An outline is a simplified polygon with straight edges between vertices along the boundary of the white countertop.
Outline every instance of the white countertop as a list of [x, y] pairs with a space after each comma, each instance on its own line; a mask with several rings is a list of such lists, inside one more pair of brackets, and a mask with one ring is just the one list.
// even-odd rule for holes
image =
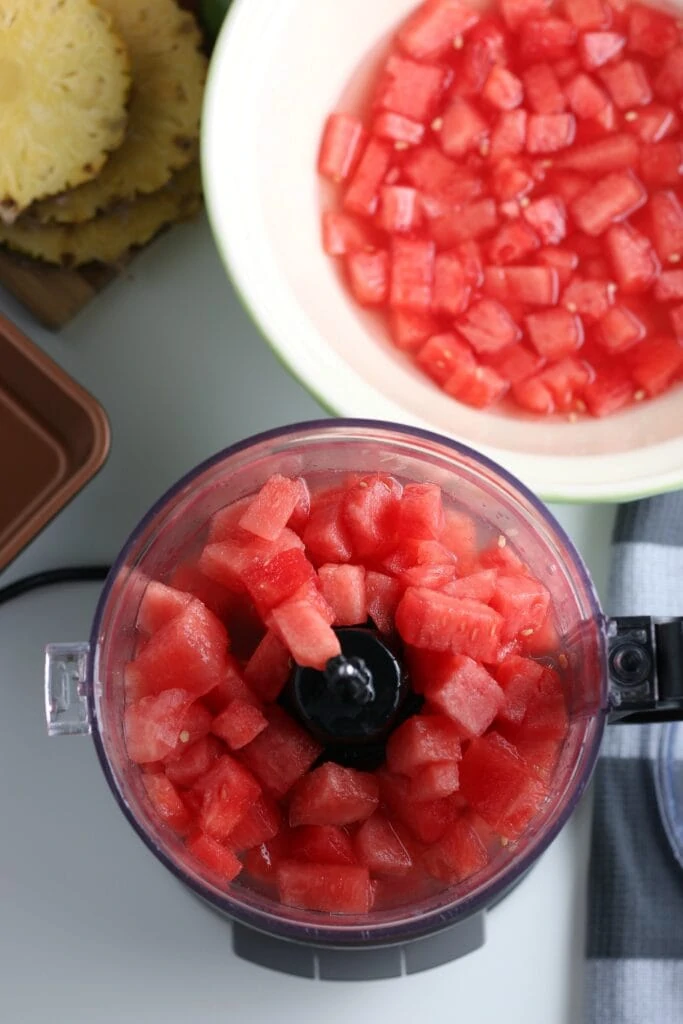
[[[4, 705], [0, 721], [0, 820], [0, 1020], [5, 1024], [122, 1024], [211, 1024], [218, 1022], [325, 1024], [413, 1024], [418, 1017], [436, 1024], [579, 1024], [589, 812], [586, 802], [527, 878], [488, 918], [488, 939], [483, 949], [455, 963], [401, 980], [363, 983], [308, 982], [244, 964], [231, 952], [229, 925], [204, 907], [160, 866], [135, 835], [112, 800], [88, 738], [46, 739], [42, 694], [43, 647], [47, 641], [86, 639], [98, 587], [84, 584], [37, 593], [0, 608], [0, 676]], [[285, 373], [242, 310], [224, 274], [204, 222], [177, 228], [136, 259], [129, 271], [58, 336], [38, 327], [10, 297], [0, 294], [0, 308], [101, 401], [109, 414], [113, 436], [111, 456], [100, 474], [0, 578], [0, 585], [26, 573], [63, 565], [111, 560], [148, 506], [184, 472], [215, 451], [258, 430], [323, 415], [315, 402]], [[603, 594], [614, 507], [553, 507], [580, 548]]]

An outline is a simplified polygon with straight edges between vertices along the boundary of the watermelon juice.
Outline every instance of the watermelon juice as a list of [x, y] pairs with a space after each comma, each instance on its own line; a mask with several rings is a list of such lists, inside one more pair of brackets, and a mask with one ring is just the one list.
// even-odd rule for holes
[[[526, 522], [519, 507], [490, 499], [468, 469], [459, 477], [438, 464], [433, 452], [412, 462], [376, 455], [360, 430], [340, 471], [319, 470], [320, 456], [294, 461], [299, 472], [262, 472], [259, 485], [227, 501], [231, 477], [193, 508], [190, 488], [184, 526], [160, 559], [149, 553], [147, 570], [136, 574], [137, 612], [124, 677], [123, 731], [128, 785], [135, 787], [158, 844], [172, 844], [185, 867], [217, 889], [306, 911], [358, 916], [470, 891], [491, 878], [538, 837], [546, 817], [551, 817], [581, 746], [568, 737], [577, 699], [571, 665], [584, 638], [568, 635], [576, 616], [558, 550], [541, 546], [538, 523]], [[332, 666], [351, 671], [342, 651], [349, 635], [360, 633], [389, 652], [400, 668], [400, 697], [372, 748], [329, 743], [306, 720], [292, 687], [297, 670], [311, 673], [316, 687]], [[371, 714], [385, 682], [380, 674], [372, 681], [359, 714]]]
[[322, 245], [335, 262], [353, 301], [374, 319], [369, 330], [386, 336], [401, 355], [455, 400], [480, 409], [492, 407], [522, 416], [603, 417], [679, 385], [683, 375], [683, 132], [680, 109], [683, 98], [683, 32], [676, 16], [625, 0], [498, 0], [484, 6], [461, 0], [425, 0], [356, 73], [322, 130], [318, 164], [322, 185]]

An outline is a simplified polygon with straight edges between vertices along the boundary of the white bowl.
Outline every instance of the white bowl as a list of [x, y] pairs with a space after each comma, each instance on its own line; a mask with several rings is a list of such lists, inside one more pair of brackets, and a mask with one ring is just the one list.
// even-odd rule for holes
[[665, 395], [602, 420], [554, 422], [477, 411], [454, 401], [418, 372], [346, 294], [333, 261], [323, 253], [320, 238], [320, 187], [315, 168], [322, 125], [360, 64], [372, 65], [371, 57], [401, 18], [417, 4], [412, 0], [235, 0], [214, 52], [205, 101], [203, 129], [203, 170], [207, 204], [216, 239], [232, 279], [258, 326], [290, 371], [333, 413], [413, 424], [450, 436], [479, 449], [511, 471], [547, 500], [621, 501], [683, 486], [683, 390], [679, 387]]

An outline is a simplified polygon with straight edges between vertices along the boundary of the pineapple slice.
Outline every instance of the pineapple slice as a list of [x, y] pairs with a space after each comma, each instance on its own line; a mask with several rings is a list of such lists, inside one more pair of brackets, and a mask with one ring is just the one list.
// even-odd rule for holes
[[132, 64], [133, 86], [126, 137], [118, 150], [113, 153], [96, 179], [61, 195], [36, 204], [31, 214], [42, 222], [78, 222], [88, 220], [115, 203], [132, 198], [136, 194], [156, 191], [168, 182], [173, 172], [186, 166], [197, 157], [200, 116], [207, 61], [201, 50], [201, 35], [192, 14], [179, 8], [175, 0], [98, 0], [99, 5], [111, 16], [114, 26], [127, 46]]
[[47, 262], [72, 267], [95, 261], [113, 264], [125, 256], [130, 248], [143, 245], [152, 239], [166, 225], [191, 217], [201, 206], [201, 178], [197, 162], [176, 173], [167, 185], [160, 190], [119, 205], [89, 221], [73, 225], [41, 224], [26, 215], [12, 225], [0, 226], [0, 242], [17, 251]]
[[0, 218], [10, 223], [37, 198], [54, 194], [93, 178], [104, 164], [109, 153], [123, 141], [127, 121], [126, 107], [130, 84], [130, 65], [124, 43], [112, 27], [110, 15], [88, 0], [3, 0], [0, 12]]

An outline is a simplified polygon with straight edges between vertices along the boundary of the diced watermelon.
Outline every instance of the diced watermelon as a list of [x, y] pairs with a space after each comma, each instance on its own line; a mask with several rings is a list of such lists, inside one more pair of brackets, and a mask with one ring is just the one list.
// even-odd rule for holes
[[521, 336], [521, 331], [504, 306], [494, 300], [483, 299], [470, 306], [465, 315], [458, 320], [457, 325], [459, 331], [470, 343], [477, 353], [489, 353], [496, 352], [518, 341]]
[[576, 131], [576, 123], [574, 115], [569, 113], [561, 113], [559, 114], [534, 114], [529, 116], [527, 125], [526, 148], [529, 153], [554, 153], [571, 145], [574, 139]]
[[654, 193], [650, 198], [648, 206], [652, 225], [652, 231], [655, 247], [660, 258], [665, 263], [677, 263], [683, 256], [683, 209], [676, 194], [672, 190]]
[[641, 108], [633, 112], [636, 116], [629, 121], [629, 128], [645, 143], [656, 143], [674, 133], [680, 126], [674, 110], [670, 107], [652, 102], [645, 108]]
[[452, 48], [454, 38], [463, 34], [479, 21], [479, 13], [460, 0], [429, 0], [417, 8], [400, 29], [397, 35], [397, 40], [402, 49], [410, 56], [417, 60], [431, 60], [441, 57]]
[[658, 73], [654, 81], [654, 88], [657, 95], [668, 102], [672, 102], [679, 99], [683, 93], [683, 46], [676, 46], [665, 55]]
[[443, 761], [426, 765], [418, 769], [411, 778], [409, 794], [411, 801], [416, 802], [432, 801], [449, 796], [458, 790], [459, 784], [459, 770], [457, 761]]
[[467, 203], [463, 206], [444, 212], [430, 221], [430, 229], [435, 242], [442, 248], [451, 248], [459, 243], [479, 238], [495, 230], [498, 224], [498, 214], [496, 204], [493, 199], [488, 198], [477, 201]]
[[566, 285], [569, 281], [579, 262], [578, 254], [570, 249], [562, 248], [558, 246], [553, 246], [546, 248], [542, 248], [537, 254], [538, 261], [547, 267], [554, 269], [558, 275], [560, 287]]
[[143, 632], [151, 635], [181, 613], [192, 600], [192, 595], [175, 589], [157, 581], [151, 580], [146, 587], [140, 605], [136, 622], [136, 627]]
[[382, 798], [395, 816], [409, 829], [413, 836], [421, 842], [430, 844], [436, 842], [443, 834], [457, 813], [457, 806], [454, 802], [459, 793], [431, 801], [410, 801], [411, 780], [401, 776], [392, 774], [385, 769], [380, 769], [377, 774], [379, 779]]
[[343, 521], [342, 513], [343, 491], [336, 490], [323, 495], [318, 495], [312, 503], [308, 522], [302, 534], [302, 538], [309, 556], [316, 565], [332, 562], [338, 563], [350, 561], [353, 553], [353, 549]]
[[509, 382], [502, 377], [492, 368], [488, 366], [469, 366], [460, 363], [443, 385], [444, 391], [460, 401], [479, 409], [483, 409], [499, 400], [509, 390]]
[[602, 318], [594, 339], [604, 348], [611, 353], [622, 352], [636, 344], [646, 333], [646, 327], [631, 310], [620, 304], [612, 307]]
[[226, 840], [232, 831], [251, 805], [255, 803], [261, 792], [260, 786], [250, 771], [229, 755], [224, 754], [215, 763], [206, 775], [195, 784], [200, 789], [202, 800], [198, 821], [201, 830], [216, 840]]
[[580, 73], [570, 80], [565, 87], [566, 96], [571, 109], [578, 118], [596, 120], [606, 128], [614, 128], [614, 115], [612, 106], [608, 96], [586, 73]]
[[470, 598], [487, 604], [494, 592], [497, 574], [495, 570], [489, 569], [473, 573], [456, 580], [446, 586], [443, 591], [450, 596]]
[[451, 375], [456, 365], [461, 364], [476, 366], [475, 360], [470, 349], [452, 333], [433, 335], [419, 350], [417, 356], [417, 363], [429, 376], [439, 384], [443, 384]]
[[623, 292], [629, 294], [645, 291], [649, 288], [659, 273], [660, 263], [648, 237], [629, 225], [612, 225], [607, 231], [605, 238], [607, 248], [618, 284]]
[[526, 328], [531, 342], [541, 356], [550, 359], [559, 359], [576, 351], [583, 344], [583, 328], [580, 318], [563, 308], [555, 308], [532, 313], [525, 317]]
[[395, 142], [404, 143], [411, 146], [419, 144], [423, 139], [426, 127], [421, 123], [405, 116], [386, 111], [379, 114], [373, 122], [373, 133], [380, 138]]
[[210, 836], [200, 832], [187, 841], [186, 846], [189, 853], [195, 858], [226, 881], [231, 881], [242, 871], [242, 865], [231, 849], [225, 846]]
[[289, 809], [289, 822], [292, 827], [300, 825], [344, 825], [367, 819], [376, 809], [379, 799], [378, 782], [372, 774], [341, 766], [333, 762], [327, 762], [308, 774], [297, 783], [292, 794]]
[[503, 641], [511, 639], [525, 631], [534, 631], [543, 623], [549, 607], [550, 597], [548, 590], [537, 580], [531, 577], [517, 575], [513, 576], [499, 575], [496, 582], [496, 588], [489, 604], [503, 616], [504, 621], [500, 636]]
[[323, 669], [330, 658], [338, 656], [341, 652], [339, 641], [324, 615], [308, 598], [300, 598], [296, 594], [272, 610], [272, 620], [279, 635], [295, 661], [301, 666]]
[[464, 755], [461, 764], [461, 791], [472, 807], [491, 827], [509, 839], [517, 839], [540, 808], [546, 795], [545, 787], [512, 745], [496, 732], [492, 732], [473, 740]]
[[522, 71], [522, 76], [527, 102], [532, 112], [543, 115], [564, 113], [566, 106], [566, 99], [553, 68], [548, 64], [533, 64]]
[[514, 743], [518, 737], [539, 740], [563, 740], [568, 730], [568, 718], [566, 702], [560, 678], [551, 668], [545, 668], [535, 691], [530, 697], [522, 723], [518, 726], [507, 726], [506, 731]]
[[195, 702], [188, 708], [183, 717], [181, 728], [177, 742], [171, 751], [166, 755], [165, 760], [170, 761], [179, 757], [192, 745], [198, 740], [207, 735], [210, 729], [212, 717], [210, 711], [200, 702]]
[[448, 81], [447, 72], [440, 66], [422, 63], [392, 55], [387, 61], [375, 94], [375, 107], [422, 122], [429, 119]]
[[526, 223], [518, 218], [503, 226], [490, 243], [488, 251], [491, 262], [495, 264], [504, 264], [517, 262], [528, 256], [540, 247], [540, 239], [537, 233]]
[[434, 877], [448, 884], [461, 882], [475, 874], [486, 866], [489, 860], [486, 848], [466, 817], [461, 816], [449, 826], [445, 833], [425, 854], [424, 863], [429, 873]]
[[295, 861], [282, 861], [275, 870], [280, 901], [286, 905], [314, 911], [345, 914], [368, 914], [371, 903], [371, 891], [368, 869], [360, 866], [303, 863]]
[[518, 738], [515, 745], [523, 760], [532, 767], [546, 784], [550, 783], [559, 758], [561, 744], [554, 740], [539, 740]]
[[598, 417], [612, 414], [630, 403], [634, 393], [634, 386], [628, 375], [622, 367], [612, 365], [608, 367], [594, 368], [594, 378], [584, 389], [582, 398], [591, 414]]
[[656, 282], [654, 290], [654, 296], [656, 300], [666, 302], [683, 300], [683, 270], [668, 270], [660, 274]]
[[575, 275], [563, 292], [561, 301], [563, 306], [572, 314], [577, 313], [586, 324], [595, 323], [603, 317], [613, 303], [615, 290], [614, 285], [606, 281], [587, 280]]
[[474, 562], [477, 549], [477, 531], [475, 521], [467, 514], [455, 508], [445, 508], [445, 525], [441, 537], [442, 544], [454, 553], [458, 561], [458, 571], [463, 574], [471, 568]]
[[530, 18], [522, 23], [519, 30], [520, 59], [524, 62], [551, 60], [560, 60], [567, 55], [576, 41], [577, 34], [576, 27], [569, 22], [559, 18], [547, 17], [543, 19]]
[[449, 665], [426, 684], [425, 694], [429, 702], [450, 718], [466, 736], [479, 736], [491, 725], [503, 703], [503, 694], [493, 677], [479, 664], [471, 658], [460, 655], [453, 655]]
[[504, 693], [505, 700], [498, 713], [498, 719], [502, 722], [516, 724], [521, 723], [527, 711], [529, 703], [533, 695], [537, 692], [539, 684], [545, 670], [543, 665], [538, 662], [512, 654], [503, 660], [497, 668], [496, 673], [496, 678]]
[[668, 336], [647, 339], [635, 348], [629, 360], [631, 376], [638, 387], [644, 389], [647, 394], [652, 397], [662, 392], [680, 371], [683, 366], [683, 346], [675, 339]]
[[640, 152], [638, 141], [632, 134], [615, 134], [596, 141], [572, 148], [561, 154], [558, 159], [558, 165], [572, 170], [594, 175], [619, 171], [637, 166]]
[[278, 807], [274, 800], [263, 793], [246, 811], [231, 831], [229, 837], [229, 845], [236, 852], [242, 852], [259, 846], [271, 840], [278, 832], [282, 823], [282, 818]]
[[[555, 407], [558, 411], [568, 411], [576, 407], [576, 398], [581, 398], [584, 389], [590, 380], [592, 375], [586, 363], [570, 357], [565, 357], [544, 369], [538, 376], [553, 396]], [[525, 629], [522, 634], [529, 635]]]
[[654, 58], [660, 58], [675, 47], [679, 40], [679, 34], [676, 23], [671, 16], [640, 4], [634, 4], [628, 8], [628, 20], [629, 48], [634, 51], [643, 53]]
[[394, 479], [380, 474], [364, 477], [346, 491], [341, 506], [343, 524], [357, 557], [366, 557], [390, 546], [392, 542], [398, 516], [400, 488]]
[[[377, 222], [382, 229], [390, 233], [397, 233], [410, 232], [420, 225], [422, 217], [422, 209], [417, 190], [408, 186], [388, 185], [380, 188], [380, 201]], [[385, 267], [385, 287], [388, 270], [388, 263]]]
[[381, 812], [376, 812], [361, 825], [354, 839], [354, 848], [359, 862], [367, 867], [373, 875], [388, 876], [403, 876], [412, 868], [412, 858], [390, 821]]
[[391, 315], [391, 338], [398, 349], [412, 351], [417, 349], [425, 343], [429, 337], [438, 332], [438, 323], [430, 314], [418, 313], [402, 310], [394, 310]]
[[290, 675], [292, 664], [290, 652], [276, 635], [270, 629], [265, 635], [246, 665], [244, 671], [245, 679], [259, 697], [267, 702], [275, 701], [284, 687]]
[[366, 590], [368, 615], [380, 631], [385, 634], [393, 632], [395, 612], [402, 595], [403, 589], [402, 584], [397, 580], [385, 574], [369, 570], [366, 575]]
[[555, 405], [553, 396], [548, 386], [536, 375], [515, 383], [512, 387], [512, 393], [517, 404], [523, 408], [542, 415], [549, 415], [555, 411]]
[[647, 185], [657, 187], [675, 186], [679, 184], [683, 173], [683, 148], [677, 139], [670, 139], [659, 142], [644, 144], [641, 151], [640, 166], [641, 177]]
[[565, 0], [563, 7], [567, 17], [580, 31], [595, 30], [609, 28], [611, 21], [611, 14], [610, 7], [601, 0]]
[[236, 593], [244, 592], [244, 575], [250, 568], [268, 561], [281, 552], [294, 548], [303, 548], [303, 543], [296, 533], [285, 527], [275, 541], [267, 541], [247, 534], [217, 543], [210, 543], [204, 548], [199, 561], [199, 569], [212, 579]]
[[424, 196], [446, 203], [462, 202], [473, 198], [481, 193], [482, 187], [480, 179], [450, 160], [435, 147], [425, 146], [408, 155], [403, 166], [403, 172], [410, 183]]
[[349, 626], [365, 623], [367, 616], [367, 603], [364, 567], [355, 565], [340, 565], [331, 564], [320, 567], [318, 574], [320, 579], [322, 594], [334, 612], [334, 624], [340, 626]]
[[439, 486], [434, 484], [408, 484], [404, 489], [398, 511], [398, 528], [400, 536], [418, 539], [438, 539], [444, 528], [445, 522], [441, 490]]
[[261, 732], [267, 727], [268, 723], [261, 711], [252, 703], [237, 699], [229, 704], [227, 708], [214, 718], [212, 725], [212, 732], [227, 743], [231, 749], [236, 750], [247, 745]]
[[348, 178], [360, 155], [366, 136], [362, 122], [356, 116], [335, 112], [328, 117], [323, 135], [318, 163], [319, 174], [338, 182]]
[[519, 106], [523, 100], [524, 92], [521, 80], [509, 70], [499, 65], [494, 65], [490, 72], [485, 84], [482, 95], [491, 104], [499, 110], [511, 110]]
[[384, 250], [379, 250], [372, 252], [356, 252], [349, 254], [346, 258], [346, 265], [351, 291], [355, 298], [361, 305], [370, 306], [384, 305], [387, 297], [389, 285], [389, 254]]
[[322, 235], [324, 251], [331, 256], [343, 256], [350, 253], [374, 248], [374, 240], [367, 226], [349, 215], [328, 210], [323, 213], [322, 224]]
[[499, 200], [507, 200], [520, 199], [534, 188], [534, 180], [528, 162], [504, 156], [492, 169], [490, 182], [492, 191]]
[[155, 813], [162, 823], [177, 831], [182, 833], [188, 828], [190, 821], [190, 816], [187, 809], [174, 785], [164, 774], [148, 774], [142, 776], [142, 782]]
[[244, 867], [251, 879], [269, 885], [275, 882], [276, 871], [279, 864], [289, 856], [289, 834], [287, 830], [282, 830], [269, 841], [248, 851], [244, 857]]
[[183, 689], [190, 692], [193, 698], [201, 696], [220, 682], [225, 669], [228, 640], [227, 633], [222, 623], [198, 601], [194, 600], [180, 613], [156, 631], [136, 658], [126, 666], [125, 680], [127, 697], [131, 699], [157, 694], [168, 689]]
[[631, 171], [609, 174], [596, 183], [589, 191], [575, 199], [571, 205], [571, 213], [578, 227], [590, 235], [599, 235], [614, 221], [621, 220], [644, 204], [647, 199], [647, 194], [642, 184]]
[[652, 91], [644, 68], [640, 63], [630, 60], [624, 60], [614, 64], [603, 67], [600, 73], [600, 78], [607, 88], [614, 103], [620, 110], [627, 110], [648, 104], [652, 98]]
[[442, 126], [439, 131], [440, 143], [444, 152], [449, 156], [459, 158], [464, 156], [468, 151], [477, 149], [488, 136], [488, 125], [486, 121], [469, 101], [460, 96], [456, 96], [444, 113], [442, 119]]
[[343, 200], [344, 209], [349, 212], [366, 216], [372, 216], [376, 211], [379, 199], [379, 189], [391, 165], [392, 151], [387, 144], [371, 138], [351, 178]]
[[283, 796], [308, 770], [321, 752], [321, 747], [312, 737], [276, 705], [264, 711], [269, 723], [268, 727], [240, 752], [241, 759], [266, 788], [277, 797]]
[[203, 737], [193, 744], [187, 747], [181, 755], [166, 764], [165, 771], [167, 777], [174, 785], [184, 789], [193, 785], [201, 776], [206, 774], [221, 754], [225, 752], [224, 746], [216, 737], [209, 735]]
[[468, 306], [470, 295], [470, 288], [465, 277], [465, 271], [458, 256], [454, 251], [440, 253], [436, 256], [434, 266], [434, 281], [432, 303], [434, 310], [454, 317], [460, 315]]
[[607, 31], [596, 31], [594, 32], [585, 32], [579, 37], [578, 52], [582, 64], [588, 71], [601, 67], [618, 55], [625, 46], [626, 40], [620, 33]]
[[434, 243], [429, 241], [395, 238], [392, 243], [391, 258], [391, 279], [389, 302], [392, 307], [426, 313], [431, 308], [435, 250]]
[[514, 156], [523, 152], [526, 138], [527, 112], [521, 108], [501, 113], [492, 130], [489, 142], [489, 155], [492, 160], [497, 160], [507, 156]]
[[493, 662], [497, 654], [503, 622], [497, 612], [482, 603], [464, 598], [455, 598], [428, 590], [410, 587], [406, 591], [396, 611], [395, 626], [405, 642], [421, 648], [467, 655], [473, 658]]
[[311, 580], [315, 579], [315, 570], [302, 550], [298, 548], [293, 548], [276, 555], [266, 563], [257, 563], [244, 570], [243, 581], [260, 615], [265, 618], [271, 610], [293, 595], [298, 589]]
[[292, 858], [301, 861], [322, 864], [355, 864], [356, 860], [352, 840], [344, 829], [337, 826], [325, 825], [305, 825], [291, 831], [289, 838], [289, 853]]
[[[557, 272], [549, 267], [519, 266], [510, 267], [486, 267], [483, 290], [487, 295], [502, 302], [508, 301], [521, 302], [531, 305], [555, 305], [559, 295], [559, 284]], [[514, 378], [504, 368], [514, 357], [514, 353], [518, 350], [531, 360], [532, 366], [537, 362], [537, 358], [518, 345], [511, 349], [505, 349], [502, 353], [494, 355], [491, 365], [510, 381]]]
[[516, 31], [529, 19], [544, 17], [550, 6], [550, 0], [500, 0], [499, 7], [506, 24], [511, 30]]
[[393, 732], [387, 744], [387, 764], [391, 772], [404, 775], [412, 775], [426, 764], [448, 761], [458, 761], [461, 756], [460, 733], [449, 719], [441, 715], [413, 715]]

